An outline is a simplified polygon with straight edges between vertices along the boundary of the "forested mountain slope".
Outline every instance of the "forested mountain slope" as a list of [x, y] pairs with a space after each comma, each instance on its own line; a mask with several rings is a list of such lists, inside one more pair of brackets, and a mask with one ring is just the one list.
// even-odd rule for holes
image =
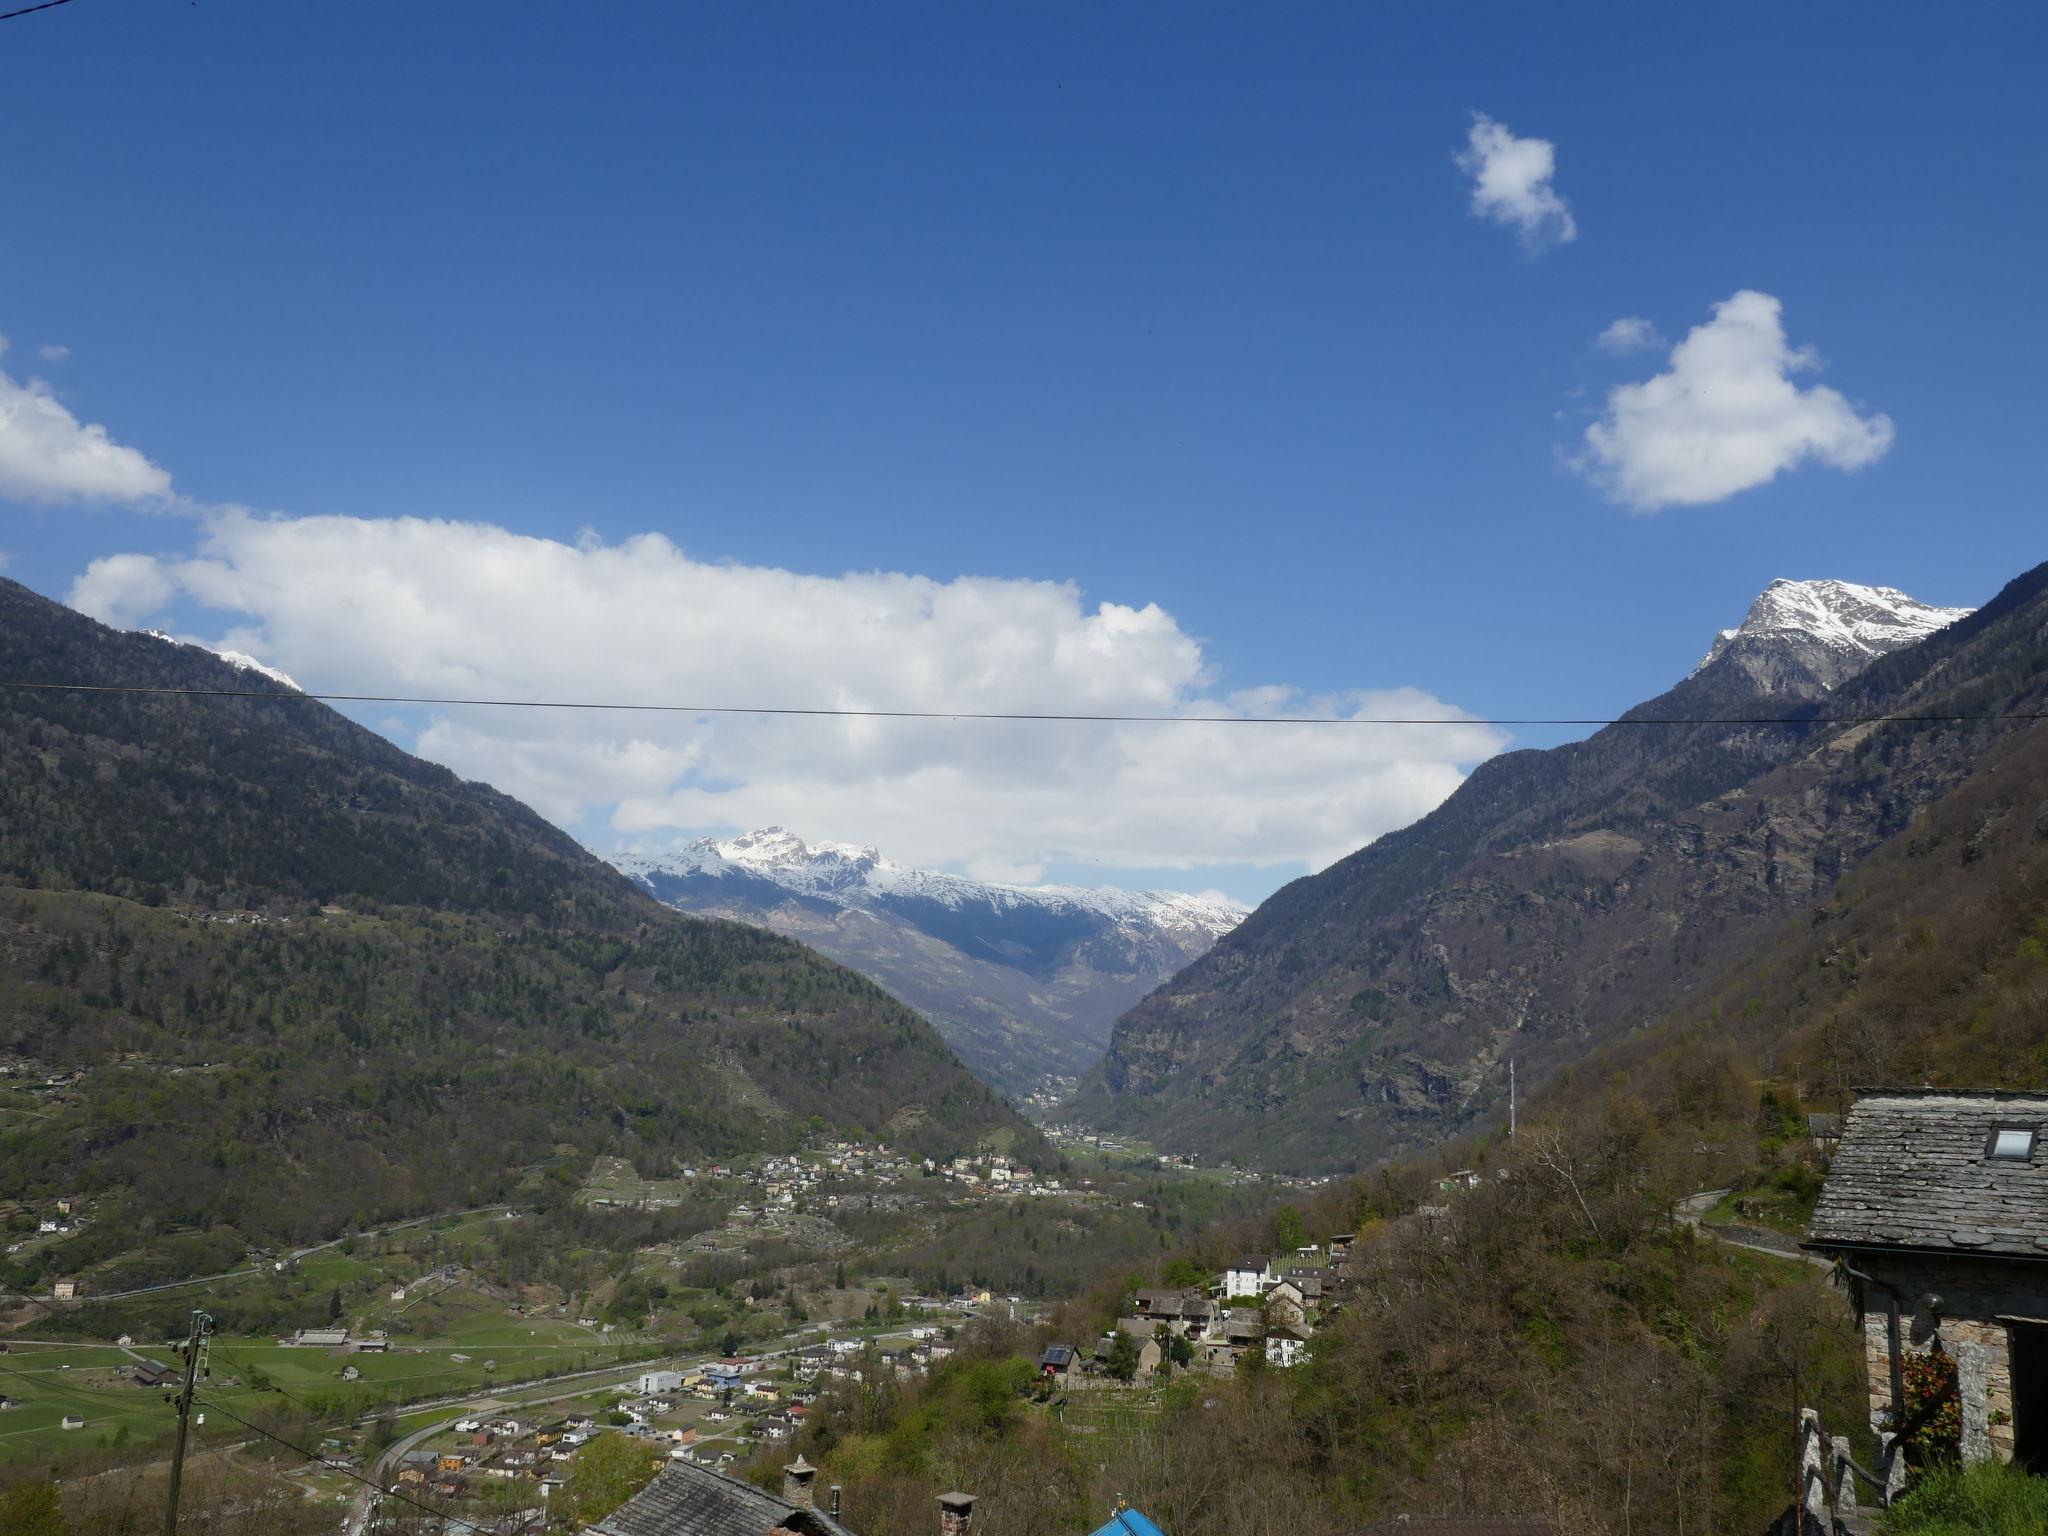
[[[1109, 1056], [1077, 1106], [1086, 1117], [1149, 1134], [1165, 1145], [1219, 1151], [1289, 1169], [1347, 1167], [1439, 1139], [1501, 1110], [1510, 1055], [1533, 1078], [1674, 1010], [1770, 934], [1786, 915], [1821, 902], [1847, 870], [1980, 767], [2026, 723], [1829, 725], [1829, 717], [2039, 711], [2048, 697], [2048, 566], [2017, 579], [1989, 606], [1836, 680], [1783, 647], [1766, 667], [1751, 647], [1724, 646], [1679, 687], [1630, 713], [1628, 723], [1551, 751], [1512, 753], [1486, 763], [1433, 815], [1278, 893], [1205, 957], [1120, 1020]], [[1751, 725], [1674, 723], [1733, 719], [1797, 722]]]
[[501, 1195], [540, 1157], [609, 1149], [647, 1163], [791, 1144], [813, 1125], [863, 1130], [936, 1152], [998, 1138], [1039, 1156], [1044, 1143], [960, 1065], [925, 1021], [867, 981], [785, 938], [671, 912], [514, 800], [417, 760], [330, 710], [196, 648], [112, 631], [11, 583], [0, 582], [0, 679], [255, 690], [250, 699], [0, 690], [0, 1199], [73, 1193], [102, 1200], [92, 1230], [109, 1253], [164, 1233], [226, 1226], [261, 1242], [329, 1233], [348, 1218], [407, 1213]]

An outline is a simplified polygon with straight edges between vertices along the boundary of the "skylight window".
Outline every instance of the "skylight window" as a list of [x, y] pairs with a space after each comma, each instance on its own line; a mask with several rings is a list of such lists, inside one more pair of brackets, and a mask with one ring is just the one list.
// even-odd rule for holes
[[2009, 1160], [2030, 1160], [2033, 1155], [2037, 1132], [2036, 1127], [1996, 1127], [1993, 1132], [1988, 1154], [1991, 1158]]

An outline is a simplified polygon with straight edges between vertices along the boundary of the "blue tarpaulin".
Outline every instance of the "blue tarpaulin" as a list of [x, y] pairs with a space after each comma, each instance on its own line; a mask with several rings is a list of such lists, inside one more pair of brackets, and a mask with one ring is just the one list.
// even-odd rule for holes
[[1138, 1510], [1123, 1510], [1116, 1513], [1109, 1522], [1093, 1532], [1091, 1536], [1166, 1536], [1162, 1529]]

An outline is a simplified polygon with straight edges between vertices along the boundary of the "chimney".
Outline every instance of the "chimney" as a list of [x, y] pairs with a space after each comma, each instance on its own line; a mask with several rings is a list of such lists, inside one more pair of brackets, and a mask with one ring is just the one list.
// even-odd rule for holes
[[974, 1495], [958, 1491], [939, 1494], [938, 1498], [939, 1510], [939, 1536], [971, 1536]]
[[829, 1503], [829, 1515], [836, 1520], [840, 1518], [842, 1489], [841, 1485], [834, 1484], [830, 1486]]
[[813, 1495], [812, 1484], [817, 1468], [810, 1465], [800, 1455], [797, 1459], [783, 1468], [783, 1496], [785, 1501], [799, 1508], [808, 1509], [813, 1508]]

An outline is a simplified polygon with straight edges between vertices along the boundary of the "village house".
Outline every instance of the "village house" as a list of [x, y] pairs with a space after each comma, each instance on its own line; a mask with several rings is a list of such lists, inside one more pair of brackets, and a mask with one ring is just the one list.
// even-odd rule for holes
[[1304, 1324], [1307, 1316], [1305, 1300], [1299, 1288], [1291, 1281], [1282, 1280], [1277, 1282], [1266, 1291], [1262, 1303], [1262, 1311], [1269, 1321], [1296, 1326]]
[[1223, 1293], [1226, 1299], [1256, 1299], [1276, 1281], [1277, 1275], [1271, 1260], [1262, 1256], [1247, 1256], [1237, 1260], [1224, 1272]]
[[1149, 1377], [1157, 1371], [1164, 1357], [1164, 1352], [1155, 1332], [1158, 1325], [1151, 1320], [1137, 1317], [1118, 1318], [1114, 1332], [1105, 1336], [1100, 1353], [1105, 1359], [1114, 1343], [1115, 1333], [1120, 1332], [1128, 1335], [1137, 1342], [1137, 1375], [1141, 1378]]
[[1265, 1359], [1269, 1365], [1285, 1368], [1298, 1364], [1305, 1355], [1311, 1335], [1308, 1329], [1298, 1324], [1283, 1322], [1268, 1329], [1264, 1342]]
[[1047, 1347], [1039, 1358], [1038, 1364], [1040, 1377], [1057, 1388], [1064, 1388], [1069, 1385], [1072, 1373], [1077, 1361], [1077, 1353], [1074, 1347], [1068, 1344], [1054, 1344]]
[[1851, 1109], [1814, 1216], [1807, 1248], [1840, 1260], [1862, 1322], [1871, 1425], [1882, 1433], [1894, 1427], [1902, 1402], [1902, 1368], [1907, 1355], [1940, 1350], [1955, 1361], [1961, 1412], [1961, 1453], [1965, 1461], [2016, 1461], [2036, 1472], [2048, 1472], [2048, 1117], [2048, 1094], [1924, 1089], [1866, 1093]]
[[1314, 1269], [1297, 1268], [1288, 1270], [1282, 1278], [1294, 1287], [1306, 1304], [1320, 1301], [1324, 1294], [1327, 1272]]
[[143, 1359], [130, 1367], [129, 1374], [136, 1384], [145, 1388], [157, 1388], [177, 1383], [179, 1374], [175, 1369], [152, 1359]]

